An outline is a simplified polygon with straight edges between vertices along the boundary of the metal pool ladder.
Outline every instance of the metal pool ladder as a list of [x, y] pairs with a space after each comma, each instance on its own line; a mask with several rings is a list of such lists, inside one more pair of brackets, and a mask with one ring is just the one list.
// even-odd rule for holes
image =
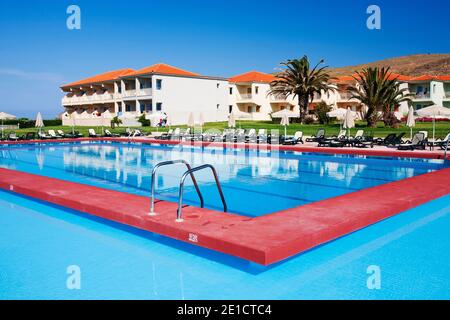
[[450, 138], [449, 140], [448, 138], [446, 145], [446, 147], [444, 153], [444, 164], [447, 160], [447, 154], [449, 143]]
[[182, 215], [182, 201], [184, 188], [184, 184], [187, 176], [190, 176], [193, 182], [195, 188], [200, 200], [200, 205], [202, 209], [204, 206], [204, 199], [201, 193], [196, 180], [194, 173], [201, 170], [208, 169], [208, 167], [212, 171], [218, 191], [222, 201], [224, 209], [224, 212], [227, 212], [227, 206], [220, 183], [218, 177], [217, 172], [212, 165], [207, 164], [193, 168], [190, 165], [190, 164], [183, 160], [173, 160], [159, 163], [154, 167], [152, 171], [151, 184], [151, 200], [150, 211], [149, 215], [155, 216], [157, 214], [154, 212], [155, 190], [155, 181], [157, 169], [161, 167], [176, 164], [183, 164], [187, 167], [187, 171], [184, 172], [180, 180], [179, 193], [177, 216], [176, 222], [183, 222]]

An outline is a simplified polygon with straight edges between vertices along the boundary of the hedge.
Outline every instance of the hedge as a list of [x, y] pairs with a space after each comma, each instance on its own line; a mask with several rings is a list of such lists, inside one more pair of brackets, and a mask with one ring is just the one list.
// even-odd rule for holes
[[[3, 123], [5, 125], [19, 125], [19, 128], [34, 128], [35, 126], [35, 120], [23, 119], [18, 119], [14, 120], [4, 120]], [[43, 121], [45, 126], [61, 126], [62, 124], [62, 120], [58, 119], [54, 119], [50, 120], [45, 120]]]

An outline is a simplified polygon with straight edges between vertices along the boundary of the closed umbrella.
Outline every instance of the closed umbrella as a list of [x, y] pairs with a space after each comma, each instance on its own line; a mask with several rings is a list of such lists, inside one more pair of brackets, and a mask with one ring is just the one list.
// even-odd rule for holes
[[433, 142], [435, 139], [435, 123], [436, 117], [450, 117], [450, 109], [442, 106], [435, 105], [431, 105], [431, 106], [424, 108], [421, 109], [417, 111], [417, 114], [422, 117], [432, 117], [433, 121]]
[[194, 116], [192, 112], [190, 112], [187, 124], [188, 127], [194, 127], [195, 125]]
[[344, 129], [347, 129], [348, 135], [350, 135], [350, 129], [354, 127], [355, 126], [355, 122], [354, 120], [355, 118], [350, 108], [348, 108], [344, 119], [343, 126]]
[[231, 128], [235, 128], [236, 126], [236, 122], [235, 117], [233, 112], [231, 113], [230, 113], [228, 121], [228, 127]]
[[286, 114], [285, 113], [281, 119], [281, 125], [285, 126], [284, 127], [284, 136], [287, 136], [287, 126], [289, 126], [289, 116]]
[[111, 122], [112, 117], [113, 118], [111, 113], [110, 113], [109, 109], [107, 109], [102, 113], [101, 118], [102, 116], [102, 135], [104, 135], [104, 126], [110, 126]]
[[199, 119], [199, 123], [201, 130], [201, 134], [202, 132], [202, 128], [205, 122], [204, 120], [204, 116], [203, 113], [200, 113]]
[[413, 128], [415, 125], [414, 110], [413, 106], [411, 106], [408, 113], [407, 119], [406, 126], [410, 128], [410, 136], [412, 140], [412, 132]]
[[41, 133], [41, 129], [45, 126], [44, 125], [41, 113], [39, 111], [36, 117], [35, 126], [37, 128], [39, 128], [39, 133]]

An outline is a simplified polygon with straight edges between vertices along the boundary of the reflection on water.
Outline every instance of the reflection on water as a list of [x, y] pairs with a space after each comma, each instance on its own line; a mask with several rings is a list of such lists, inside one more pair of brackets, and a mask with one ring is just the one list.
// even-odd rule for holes
[[[2, 148], [0, 152], [0, 166], [32, 173], [148, 196], [152, 169], [159, 162], [169, 160], [182, 159], [194, 166], [205, 164], [212, 164], [216, 167], [231, 212], [254, 216], [289, 208], [425, 173], [442, 167], [442, 162], [412, 159], [388, 159], [359, 156], [339, 156], [258, 150], [210, 148], [171, 146], [154, 146], [135, 144], [97, 143], [84, 143], [59, 146], [26, 146]], [[180, 177], [186, 168], [180, 166], [161, 167], [157, 180], [157, 196], [163, 200], [177, 201]], [[196, 174], [208, 208], [220, 209], [220, 201], [210, 172], [202, 171]], [[196, 205], [198, 200], [191, 183], [187, 183], [185, 200], [189, 204]]]

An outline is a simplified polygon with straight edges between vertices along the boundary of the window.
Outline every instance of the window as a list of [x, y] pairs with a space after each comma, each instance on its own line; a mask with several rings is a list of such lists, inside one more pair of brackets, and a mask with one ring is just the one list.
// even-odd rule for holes
[[233, 93], [233, 89], [231, 86], [229, 89], [229, 94], [232, 95]]
[[157, 103], [156, 104], [156, 111], [161, 111], [162, 109], [162, 104], [163, 103], [159, 102]]
[[259, 88], [257, 85], [255, 88], [255, 94], [258, 94], [259, 90]]
[[125, 106], [125, 111], [128, 112], [133, 111], [131, 109], [131, 105], [127, 104]]
[[161, 90], [162, 86], [162, 81], [161, 79], [157, 79], [156, 82], [156, 88], [157, 90]]
[[218, 89], [220, 87], [220, 83], [217, 83], [216, 86]]
[[219, 110], [220, 106], [220, 104], [217, 104], [216, 107], [217, 110]]
[[232, 113], [233, 106], [231, 105], [229, 105], [229, 113]]
[[252, 88], [247, 88], [247, 94], [251, 94], [252, 92]]

